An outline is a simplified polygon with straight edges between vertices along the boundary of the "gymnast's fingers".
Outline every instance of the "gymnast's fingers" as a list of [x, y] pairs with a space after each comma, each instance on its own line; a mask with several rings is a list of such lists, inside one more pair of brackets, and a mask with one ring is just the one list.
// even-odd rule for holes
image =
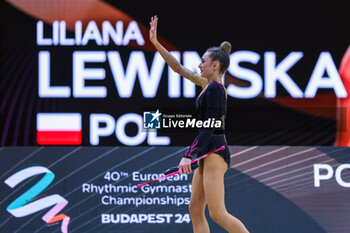
[[179, 168], [179, 174], [184, 174], [184, 170], [182, 165], [180, 165]]
[[191, 163], [190, 163], [188, 164], [187, 165], [187, 171], [189, 172], [187, 172], [189, 175], [192, 171], [191, 167]]

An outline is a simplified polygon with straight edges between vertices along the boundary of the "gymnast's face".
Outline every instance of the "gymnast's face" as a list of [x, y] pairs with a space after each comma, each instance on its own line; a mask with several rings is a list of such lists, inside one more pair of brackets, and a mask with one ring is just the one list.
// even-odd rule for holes
[[208, 79], [211, 78], [217, 69], [217, 63], [215, 60], [214, 63], [210, 57], [210, 52], [206, 51], [202, 57], [201, 63], [198, 66], [200, 70], [201, 74], [201, 76]]

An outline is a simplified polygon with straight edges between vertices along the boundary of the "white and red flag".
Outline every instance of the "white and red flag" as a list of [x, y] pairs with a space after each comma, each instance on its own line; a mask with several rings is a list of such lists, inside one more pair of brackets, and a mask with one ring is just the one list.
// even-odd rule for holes
[[40, 145], [80, 145], [82, 141], [82, 118], [80, 113], [37, 113], [37, 143]]

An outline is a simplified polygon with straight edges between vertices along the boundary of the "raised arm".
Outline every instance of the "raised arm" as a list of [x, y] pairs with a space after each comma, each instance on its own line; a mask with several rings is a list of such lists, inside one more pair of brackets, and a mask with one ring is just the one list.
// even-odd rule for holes
[[205, 87], [208, 83], [207, 79], [204, 78], [185, 67], [177, 61], [175, 57], [170, 54], [168, 50], [161, 45], [157, 39], [157, 24], [158, 20], [157, 16], [155, 16], [151, 18], [149, 35], [150, 36], [150, 40], [154, 46], [166, 62], [171, 68], [173, 71], [188, 79], [194, 83], [202, 87]]

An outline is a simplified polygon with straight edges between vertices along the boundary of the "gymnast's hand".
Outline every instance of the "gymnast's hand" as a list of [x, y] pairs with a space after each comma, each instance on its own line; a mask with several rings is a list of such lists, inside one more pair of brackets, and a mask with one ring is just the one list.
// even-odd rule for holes
[[158, 20], [157, 16], [153, 16], [155, 17], [151, 17], [150, 28], [149, 34], [150, 40], [153, 44], [156, 44], [158, 42], [157, 39], [157, 24]]
[[179, 173], [182, 174], [186, 174], [186, 173], [188, 174], [192, 172], [191, 167], [191, 159], [183, 157], [180, 162], [179, 167]]

